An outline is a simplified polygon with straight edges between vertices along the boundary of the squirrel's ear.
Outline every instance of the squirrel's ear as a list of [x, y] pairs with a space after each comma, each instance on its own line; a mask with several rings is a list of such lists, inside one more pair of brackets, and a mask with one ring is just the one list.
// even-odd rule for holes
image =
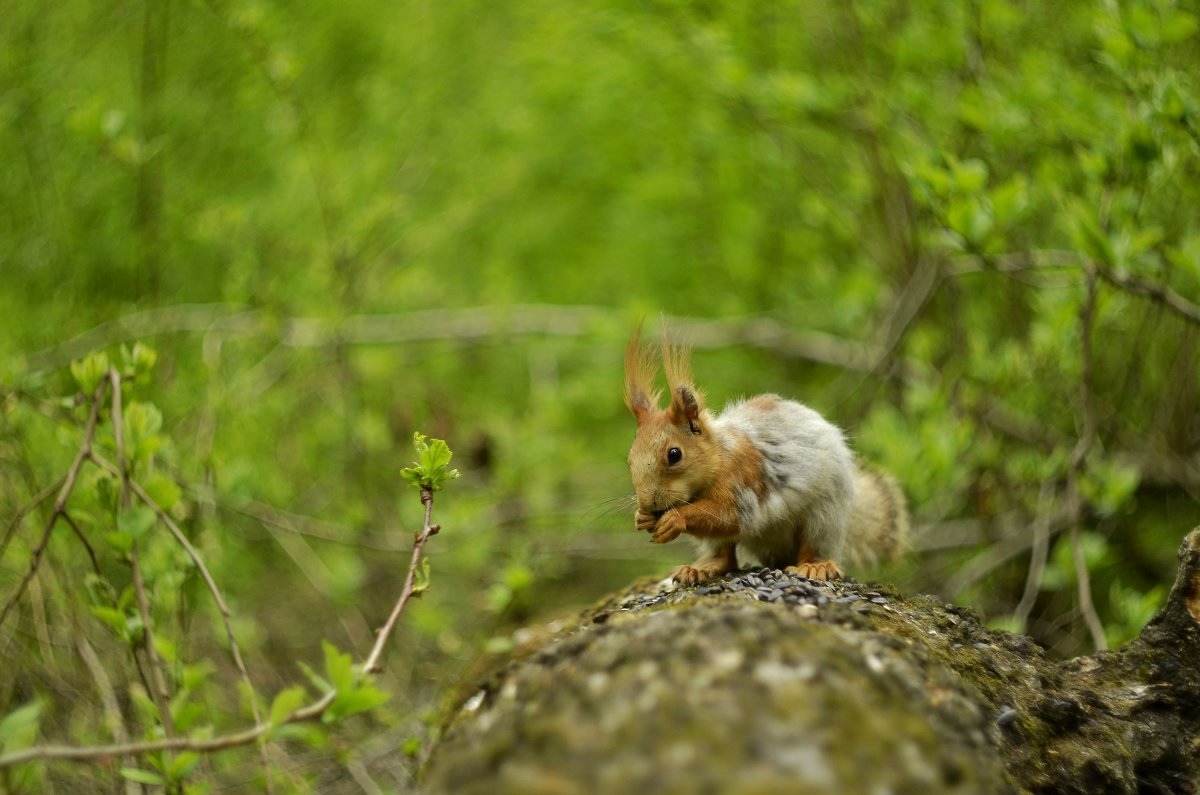
[[687, 425], [691, 432], [698, 435], [701, 433], [701, 427], [700, 418], [703, 411], [702, 397], [689, 386], [681, 385], [672, 392], [672, 402], [669, 412], [671, 421], [678, 425]]
[[647, 395], [643, 392], [639, 392], [626, 397], [626, 404], [635, 418], [637, 424], [640, 426], [644, 418], [652, 409], [653, 407]]

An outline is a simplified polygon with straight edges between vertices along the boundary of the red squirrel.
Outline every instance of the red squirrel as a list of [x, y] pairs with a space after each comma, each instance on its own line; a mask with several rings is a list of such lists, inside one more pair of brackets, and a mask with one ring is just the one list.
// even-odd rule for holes
[[662, 360], [671, 400], [666, 410], [659, 408], [660, 393], [652, 387], [658, 370], [653, 351], [642, 346], [640, 326], [631, 337], [625, 353], [625, 403], [637, 421], [637, 432], [627, 459], [637, 500], [635, 527], [650, 533], [653, 543], [669, 543], [685, 532], [695, 538], [703, 554], [696, 562], [676, 568], [671, 578], [682, 584], [696, 584], [737, 569], [740, 553], [772, 568], [786, 568], [808, 578], [833, 579], [843, 575], [839, 562], [846, 557], [862, 563], [893, 557], [904, 547], [908, 531], [907, 504], [894, 479], [880, 472], [859, 467], [840, 430], [811, 408], [770, 393], [731, 403], [717, 416], [706, 410], [703, 394], [693, 384], [688, 351], [663, 341]]

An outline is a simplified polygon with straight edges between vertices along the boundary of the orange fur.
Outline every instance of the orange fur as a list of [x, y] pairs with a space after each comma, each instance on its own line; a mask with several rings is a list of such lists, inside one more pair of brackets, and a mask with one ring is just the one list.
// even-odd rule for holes
[[[637, 420], [637, 432], [627, 459], [637, 498], [635, 527], [649, 532], [654, 543], [669, 543], [685, 533], [702, 540], [709, 553], [690, 565], [679, 567], [673, 575], [677, 582], [698, 583], [736, 568], [736, 546], [742, 536], [741, 523], [758, 508], [738, 504], [757, 500], [760, 507], [771, 500], [777, 469], [768, 474], [766, 455], [746, 434], [720, 431], [705, 406], [704, 395], [694, 386], [688, 348], [672, 343], [664, 330], [659, 353], [670, 396], [670, 404], [660, 409], [660, 393], [653, 388], [658, 371], [654, 348], [642, 345], [640, 324], [629, 340], [625, 353], [625, 403]], [[908, 521], [902, 494], [891, 479], [854, 468], [858, 498], [849, 508], [849, 538], [838, 539], [836, 549], [846, 540], [846, 553], [862, 561], [869, 551], [888, 558], [902, 548]], [[800, 501], [795, 525], [775, 525], [771, 533], [794, 533], [801, 545], [792, 568], [805, 576], [826, 579], [842, 576], [839, 566], [824, 551], [819, 557], [809, 545], [811, 507]], [[812, 411], [774, 395], [761, 395], [729, 410], [740, 410], [741, 422], [769, 422], [789, 405]], [[764, 555], [761, 534], [745, 537], [753, 555]], [[848, 457], [840, 432], [817, 417], [818, 428], [827, 428]], [[837, 462], [838, 448], [824, 449]], [[745, 528], [757, 534], [763, 525]]]
[[624, 365], [625, 383], [625, 403], [640, 424], [643, 415], [657, 408], [661, 394], [654, 388], [654, 381], [658, 370], [653, 350], [645, 348], [641, 345], [642, 328], [640, 323], [631, 335], [626, 348]]

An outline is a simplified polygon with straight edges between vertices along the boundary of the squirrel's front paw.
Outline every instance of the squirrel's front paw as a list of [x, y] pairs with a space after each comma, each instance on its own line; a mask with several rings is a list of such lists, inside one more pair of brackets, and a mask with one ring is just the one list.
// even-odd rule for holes
[[829, 560], [816, 560], [787, 567], [787, 572], [811, 579], [824, 580], [840, 579], [843, 575], [837, 564]]
[[635, 527], [639, 530], [649, 531], [653, 529], [659, 517], [656, 514], [645, 512], [639, 508], [635, 514]]
[[669, 510], [659, 517], [651, 538], [654, 543], [661, 544], [668, 543], [674, 540], [686, 530], [686, 522], [680, 513], [676, 510]]
[[712, 578], [713, 574], [708, 570], [690, 565], [681, 565], [672, 572], [671, 579], [676, 582], [682, 585], [693, 585], [702, 583]]

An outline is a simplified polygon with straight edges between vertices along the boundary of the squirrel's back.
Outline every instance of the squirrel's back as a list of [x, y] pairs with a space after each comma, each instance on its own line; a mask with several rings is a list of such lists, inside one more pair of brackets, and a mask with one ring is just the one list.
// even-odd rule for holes
[[798, 521], [805, 529], [805, 539], [819, 556], [837, 559], [847, 558], [859, 566], [870, 566], [899, 557], [907, 546], [909, 526], [906, 500], [896, 481], [884, 472], [860, 466], [847, 446], [843, 433], [808, 406], [773, 395], [762, 395], [728, 406], [712, 424], [719, 436], [732, 432], [747, 439], [762, 458], [760, 491], [752, 497], [749, 489], [736, 490], [742, 526], [741, 546], [762, 562], [795, 559], [795, 537], [776, 532], [773, 527]]

